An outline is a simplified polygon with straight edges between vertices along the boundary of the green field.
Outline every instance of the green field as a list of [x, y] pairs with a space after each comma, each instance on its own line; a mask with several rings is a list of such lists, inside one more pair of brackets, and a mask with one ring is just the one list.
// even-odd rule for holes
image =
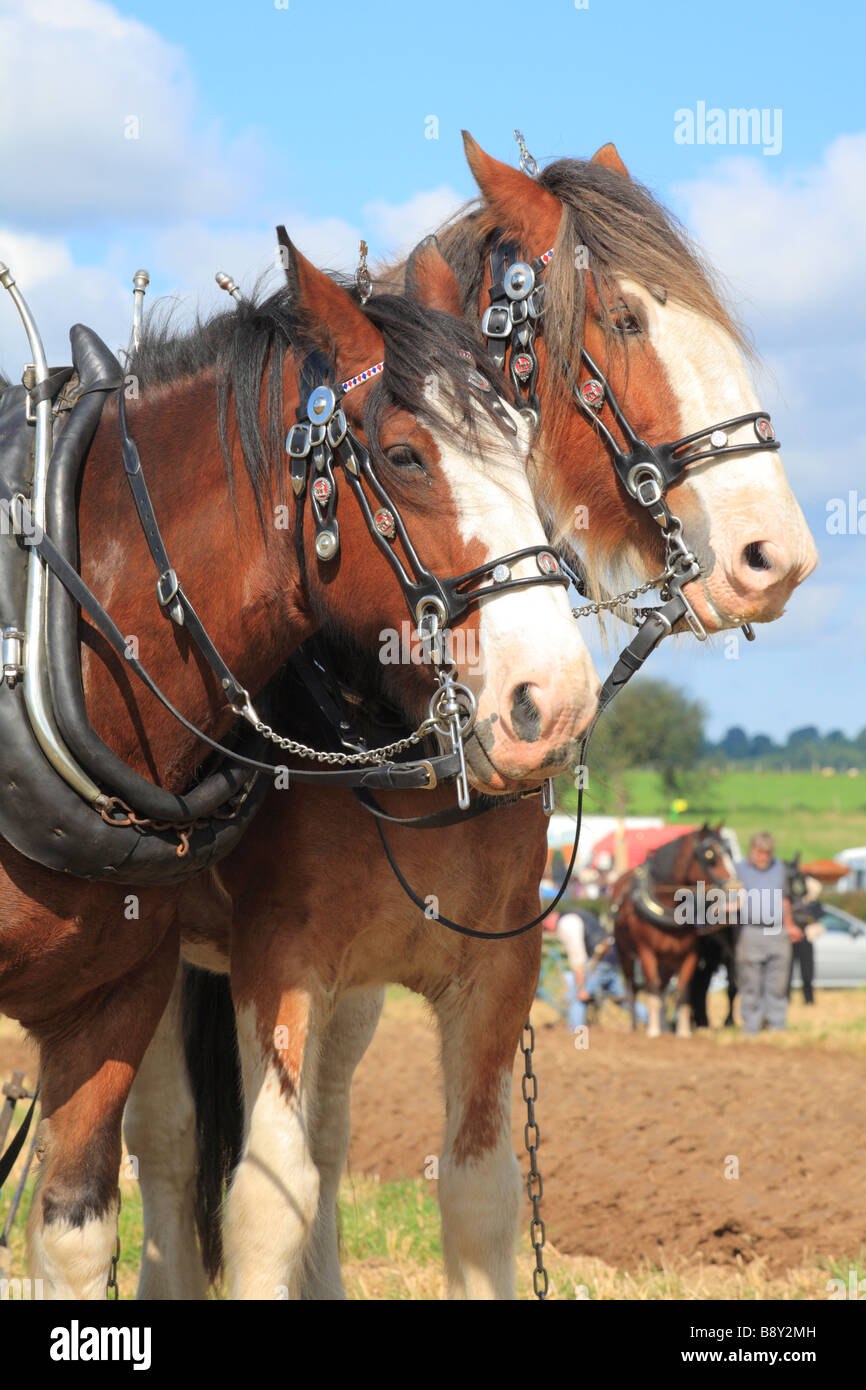
[[[625, 774], [628, 801], [626, 814], [664, 817], [668, 822], [680, 818], [686, 825], [698, 820], [721, 821], [736, 831], [744, 850], [753, 831], [767, 829], [775, 835], [779, 852], [788, 857], [799, 851], [805, 860], [831, 856], [845, 848], [866, 844], [866, 775], [824, 777], [820, 773], [792, 772], [723, 771], [709, 767], [685, 777], [682, 795], [688, 807], [678, 818], [671, 811], [672, 796], [658, 774], [645, 769]], [[594, 780], [591, 762], [585, 809], [593, 814], [613, 811], [613, 791], [598, 778]]]

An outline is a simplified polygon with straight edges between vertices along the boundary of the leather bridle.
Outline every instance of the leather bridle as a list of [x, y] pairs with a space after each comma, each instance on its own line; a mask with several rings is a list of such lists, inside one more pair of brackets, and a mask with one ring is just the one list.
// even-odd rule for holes
[[[682, 539], [682, 523], [672, 514], [664, 495], [681, 480], [693, 464], [757, 450], [777, 450], [780, 446], [766, 411], [749, 412], [668, 442], [649, 444], [633, 427], [605, 375], [585, 347], [581, 347], [581, 365], [589, 375], [578, 383], [567, 361], [562, 366], [576, 403], [606, 446], [615, 472], [626, 492], [646, 510], [666, 536], [666, 588], [675, 600], [674, 609], [701, 641], [707, 634], [681, 589], [700, 575], [700, 565]], [[496, 233], [489, 254], [491, 279], [490, 302], [481, 322], [491, 360], [508, 375], [520, 408], [536, 431], [540, 425], [540, 407], [537, 392], [538, 362], [535, 341], [544, 310], [545, 287], [540, 276], [555, 254], [551, 248], [529, 263], [523, 259], [519, 245]], [[756, 441], [729, 443], [728, 434], [751, 424]], [[577, 576], [579, 591], [584, 592], [583, 576]], [[602, 418], [606, 407], [612, 423]], [[623, 442], [618, 440], [611, 425], [617, 429]], [[746, 623], [746, 636], [754, 636]]]
[[[456, 669], [447, 658], [444, 640], [450, 625], [474, 605], [508, 592], [542, 584], [569, 584], [569, 576], [549, 545], [526, 546], [456, 576], [439, 579], [421, 560], [411, 540], [399, 508], [372, 467], [369, 453], [350, 427], [341, 404], [347, 394], [380, 374], [385, 363], [379, 362], [339, 384], [331, 383], [328, 360], [317, 350], [307, 355], [301, 367], [296, 422], [286, 439], [296, 506], [295, 523], [296, 550], [302, 577], [306, 580], [304, 529], [305, 502], [309, 491], [315, 529], [314, 548], [319, 560], [327, 564], [339, 553], [340, 539], [336, 510], [338, 495], [335, 467], [339, 464], [359, 506], [374, 543], [392, 567], [424, 651], [433, 666], [437, 683], [426, 723], [450, 742], [452, 760], [457, 759], [456, 784], [460, 811], [469, 810], [470, 795], [463, 743], [475, 724], [476, 704], [470, 689], [454, 679]], [[461, 349], [459, 354], [466, 362], [467, 383], [477, 392], [490, 393], [488, 409], [514, 434], [516, 427], [486, 378], [478, 371], [470, 354]], [[535, 561], [538, 573], [515, 578], [511, 568], [528, 558]], [[255, 719], [257, 731], [279, 743], [268, 726]], [[393, 545], [398, 539], [407, 563], [403, 563]]]
[[[309, 491], [316, 530], [314, 544], [318, 559], [327, 563], [338, 554], [340, 542], [336, 515], [337, 489], [334, 467], [339, 464], [361, 510], [372, 539], [394, 571], [412, 619], [423, 638], [430, 630], [432, 616], [441, 629], [459, 619], [472, 605], [513, 590], [541, 584], [570, 583], [557, 558], [547, 544], [523, 547], [456, 576], [440, 580], [419, 558], [397, 505], [373, 469], [368, 452], [349, 426], [341, 404], [347, 394], [379, 373], [382, 362], [337, 385], [328, 384], [328, 364], [322, 353], [314, 352], [305, 359], [301, 371], [297, 422], [288, 433], [286, 449], [291, 461], [291, 484], [295, 496], [299, 564], [304, 565], [302, 534], [304, 506]], [[469, 384], [478, 391], [491, 392], [490, 383], [471, 365], [466, 366]], [[514, 579], [510, 569], [527, 558], [535, 561], [538, 573]], [[408, 570], [393, 545], [398, 539], [409, 566]], [[376, 511], [370, 504], [365, 484], [376, 499]], [[516, 429], [503, 410], [501, 418]]]
[[[527, 546], [453, 577], [439, 579], [418, 557], [398, 507], [373, 469], [368, 451], [349, 427], [340, 403], [346, 394], [382, 371], [382, 362], [335, 387], [328, 384], [327, 362], [321, 353], [311, 353], [302, 365], [298, 421], [290, 431], [286, 443], [296, 504], [296, 541], [299, 565], [304, 575], [303, 514], [309, 480], [316, 528], [315, 550], [325, 563], [339, 552], [334, 465], [340, 463], [373, 539], [394, 570], [425, 653], [435, 671], [436, 685], [426, 718], [415, 732], [382, 748], [353, 747], [349, 753], [319, 752], [278, 734], [259, 718], [249, 695], [222, 658], [185, 593], [164, 544], [144, 476], [138, 451], [129, 433], [123, 391], [119, 393], [118, 417], [124, 470], [156, 571], [156, 596], [166, 615], [186, 632], [217, 679], [233, 712], [246, 720], [262, 736], [288, 752], [328, 764], [328, 770], [292, 770], [288, 780], [362, 789], [431, 789], [450, 777], [457, 780], [459, 806], [469, 808], [469, 790], [463, 744], [474, 723], [476, 711], [473, 693], [456, 680], [445, 642], [448, 625], [473, 605], [534, 584], [568, 584], [569, 578], [556, 556], [547, 545]], [[44, 532], [37, 536], [25, 497], [8, 495], [0, 483], [0, 495], [9, 505], [21, 537], [35, 536], [31, 546], [113, 648], [176, 720], [207, 746], [249, 772], [274, 772], [274, 766], [220, 743], [183, 716], [159, 688], [88, 585]], [[118, 797], [102, 793], [95, 805], [108, 824], [148, 826]], [[444, 739], [450, 751], [411, 762], [392, 762], [393, 755], [418, 745], [434, 731]], [[468, 353], [459, 350], [467, 362], [467, 381], [475, 391], [492, 392]], [[516, 427], [495, 393], [488, 403], [491, 412], [516, 434]], [[533, 559], [539, 573], [512, 578], [511, 566]], [[407, 560], [408, 570], [391, 544], [398, 539]]]

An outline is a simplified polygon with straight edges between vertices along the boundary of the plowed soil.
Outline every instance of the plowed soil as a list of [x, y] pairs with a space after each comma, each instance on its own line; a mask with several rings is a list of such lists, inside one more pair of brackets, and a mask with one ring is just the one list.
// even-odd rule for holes
[[[700, 1256], [706, 1264], [733, 1265], [762, 1256], [769, 1275], [777, 1275], [822, 1255], [836, 1260], [857, 1255], [866, 1243], [866, 1067], [859, 1056], [808, 1047], [775, 1047], [758, 1040], [718, 1041], [710, 1037], [646, 1039], [645, 1035], [594, 1029], [587, 1050], [576, 1050], [561, 1024], [537, 1029], [538, 1117], [542, 1132], [543, 1212], [551, 1241], [563, 1253], [597, 1257], [627, 1270], [647, 1259], [692, 1260]], [[422, 1018], [385, 1016], [355, 1079], [350, 1169], [388, 1179], [422, 1175], [427, 1156], [439, 1152], [443, 1109], [434, 1034]], [[519, 1157], [523, 1150], [523, 1117], [516, 1101], [513, 1114], [513, 1146]], [[515, 1094], [519, 1101], [519, 1072], [515, 1068]]]

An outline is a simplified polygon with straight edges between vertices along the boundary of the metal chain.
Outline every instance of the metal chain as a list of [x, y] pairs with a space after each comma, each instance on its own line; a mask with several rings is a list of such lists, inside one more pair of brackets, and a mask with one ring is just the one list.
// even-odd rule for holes
[[608, 599], [591, 602], [579, 608], [572, 609], [572, 617], [579, 618], [586, 616], [595, 615], [604, 610], [612, 610], [628, 601], [636, 599], [670, 579], [674, 574], [669, 566], [663, 573], [630, 590]]
[[361, 765], [386, 759], [393, 754], [403, 751], [420, 743], [433, 723], [429, 720], [424, 721], [419, 730], [400, 740], [388, 745], [361, 753], [345, 754], [337, 752], [325, 752], [313, 749], [290, 738], [281, 736], [262, 721], [251, 721], [258, 733], [287, 752], [325, 764], [342, 766]]
[[[696, 564], [695, 557], [684, 542], [682, 521], [666, 507], [666, 524], [660, 524], [665, 537], [666, 557], [666, 568], [661, 574], [636, 587], [610, 598], [591, 602], [578, 608], [572, 609], [572, 616], [576, 619], [587, 616], [593, 616], [603, 611], [611, 611], [677, 578], [691, 565]], [[701, 572], [698, 567], [697, 574]]]
[[109, 1274], [106, 1289], [106, 1299], [119, 1300], [119, 1289], [117, 1276], [118, 1266], [121, 1250], [119, 1231], [119, 1222], [122, 1199], [118, 1192], [118, 1232], [116, 1238], [115, 1249], [111, 1258]]
[[535, 1040], [534, 1028], [528, 1019], [524, 1026], [521, 1048], [524, 1055], [525, 1068], [522, 1080], [522, 1093], [527, 1109], [527, 1120], [524, 1130], [525, 1145], [530, 1159], [530, 1169], [527, 1179], [527, 1191], [532, 1207], [533, 1214], [530, 1224], [530, 1239], [535, 1251], [535, 1268], [533, 1272], [533, 1287], [536, 1298], [543, 1301], [547, 1296], [549, 1285], [548, 1274], [544, 1264], [543, 1249], [546, 1237], [544, 1223], [540, 1214], [540, 1205], [543, 1194], [543, 1184], [537, 1161], [537, 1151], [540, 1144], [540, 1132], [535, 1117], [535, 1105], [538, 1095], [538, 1085], [532, 1062]]
[[[431, 620], [418, 627], [422, 643], [430, 654], [436, 671], [437, 689], [431, 698], [428, 718], [424, 720], [415, 732], [386, 746], [355, 753], [326, 752], [314, 749], [288, 737], [281, 736], [268, 725], [252, 715], [249, 707], [238, 709], [259, 734], [289, 753], [321, 763], [336, 766], [356, 766], [385, 761], [393, 755], [418, 745], [431, 732], [448, 733], [448, 727], [443, 725], [440, 704], [442, 697], [449, 696], [457, 669], [452, 662], [444, 667], [441, 635], [434, 615], [426, 615]], [[458, 723], [461, 738], [465, 736], [474, 721], [474, 701], [472, 701], [471, 716], [467, 722]]]

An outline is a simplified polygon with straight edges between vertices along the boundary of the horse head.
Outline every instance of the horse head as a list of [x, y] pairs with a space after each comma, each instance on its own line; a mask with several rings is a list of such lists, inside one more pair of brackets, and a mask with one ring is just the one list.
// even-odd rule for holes
[[[532, 263], [544, 281], [543, 320], [538, 338], [535, 386], [542, 421], [534, 457], [558, 533], [619, 585], [635, 575], [645, 581], [666, 564], [665, 539], [649, 501], [658, 490], [681, 526], [701, 572], [685, 586], [685, 594], [707, 632], [779, 617], [793, 589], [809, 575], [817, 560], [813, 539], [785, 477], [772, 428], [760, 407], [747, 371], [748, 348], [744, 332], [724, 304], [706, 267], [672, 217], [627, 171], [613, 145], [606, 145], [589, 161], [559, 159], [534, 178], [490, 157], [464, 132], [466, 155], [483, 197], [479, 212], [442, 235], [446, 252], [463, 271], [464, 297], [484, 309], [491, 281], [478, 258], [504, 239], [519, 245], [523, 261]], [[665, 459], [660, 485], [642, 468], [632, 477], [628, 463], [646, 453], [645, 444]], [[624, 467], [611, 468], [612, 453], [622, 451]], [[600, 367], [599, 377], [588, 369], [585, 354]]]

